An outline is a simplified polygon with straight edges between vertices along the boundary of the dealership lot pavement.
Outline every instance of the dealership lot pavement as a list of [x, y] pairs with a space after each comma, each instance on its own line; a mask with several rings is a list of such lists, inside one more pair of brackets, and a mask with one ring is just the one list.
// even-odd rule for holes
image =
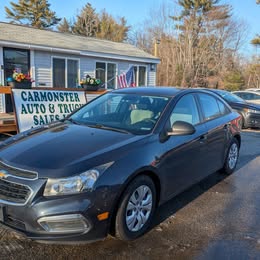
[[128, 259], [245, 259], [260, 259], [260, 134], [260, 130], [247, 130], [242, 133], [242, 145], [239, 162], [235, 173], [227, 177], [217, 172], [164, 205], [158, 209], [153, 229], [143, 237], [135, 241], [127, 243], [119, 241], [109, 237], [104, 241], [81, 245], [47, 245], [35, 243], [21, 237], [0, 225], [0, 259]]

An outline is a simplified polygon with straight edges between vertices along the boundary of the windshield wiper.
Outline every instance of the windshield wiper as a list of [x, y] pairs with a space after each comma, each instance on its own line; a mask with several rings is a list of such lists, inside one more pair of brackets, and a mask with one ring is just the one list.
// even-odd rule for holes
[[81, 124], [77, 121], [71, 118], [68, 118], [63, 121], [68, 121], [74, 124], [79, 125]]
[[130, 133], [129, 131], [122, 129], [114, 128], [109, 126], [105, 126], [101, 124], [97, 124], [93, 125], [88, 125], [88, 127], [91, 127], [101, 129], [114, 131], [128, 134]]

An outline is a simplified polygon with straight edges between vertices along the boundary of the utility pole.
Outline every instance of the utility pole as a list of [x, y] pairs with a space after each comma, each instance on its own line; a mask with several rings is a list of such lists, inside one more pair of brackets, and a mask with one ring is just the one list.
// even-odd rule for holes
[[158, 46], [160, 43], [160, 39], [155, 39], [154, 46], [154, 56], [157, 57], [158, 57]]

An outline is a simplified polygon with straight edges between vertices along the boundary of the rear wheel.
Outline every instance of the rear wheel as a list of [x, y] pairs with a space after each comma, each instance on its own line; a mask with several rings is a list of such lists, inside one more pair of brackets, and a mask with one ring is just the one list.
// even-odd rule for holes
[[142, 235], [146, 232], [150, 225], [154, 214], [156, 203], [156, 189], [154, 184], [152, 180], [148, 176], [142, 175], [134, 179], [129, 185], [123, 194], [117, 213], [115, 226], [116, 232], [116, 237], [122, 240], [132, 240]]
[[239, 144], [237, 140], [238, 139], [233, 138], [229, 147], [222, 171], [227, 174], [232, 174], [230, 173], [234, 172], [235, 168], [236, 167], [239, 155]]

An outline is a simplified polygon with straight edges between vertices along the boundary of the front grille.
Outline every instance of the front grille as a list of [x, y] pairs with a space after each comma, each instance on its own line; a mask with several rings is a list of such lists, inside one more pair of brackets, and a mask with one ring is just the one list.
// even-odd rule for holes
[[8, 181], [3, 179], [0, 179], [0, 200], [2, 200], [10, 203], [25, 204], [29, 197], [31, 193], [31, 191], [28, 187], [24, 185], [11, 182]]
[[18, 177], [22, 178], [31, 179], [36, 179], [38, 176], [37, 172], [29, 171], [23, 169], [19, 169], [8, 165], [2, 162], [0, 162], [0, 170], [4, 170], [8, 172], [8, 174]]

